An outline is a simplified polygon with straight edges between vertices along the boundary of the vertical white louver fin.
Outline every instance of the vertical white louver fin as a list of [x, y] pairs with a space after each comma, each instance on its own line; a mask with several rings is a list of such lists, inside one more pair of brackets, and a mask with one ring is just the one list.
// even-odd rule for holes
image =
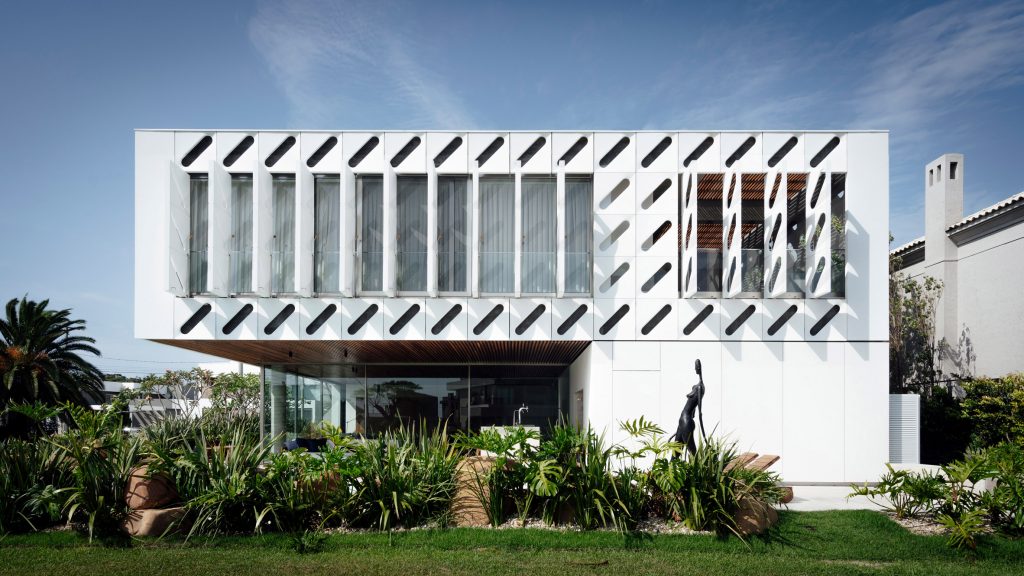
[[698, 216], [697, 205], [698, 201], [697, 176], [696, 171], [687, 171], [682, 173], [680, 183], [680, 204], [682, 208], [680, 223], [682, 234], [681, 259], [680, 266], [682, 293], [684, 298], [691, 298], [697, 293], [698, 279], [698, 245], [697, 240]]
[[812, 170], [808, 176], [807, 191], [806, 260], [806, 294], [810, 297], [817, 298], [824, 297], [831, 292], [831, 174], [823, 170]]
[[764, 283], [766, 296], [775, 298], [782, 296], [787, 290], [787, 271], [789, 266], [787, 250], [788, 204], [787, 174], [779, 169], [767, 172], [765, 183], [764, 217], [765, 245]]
[[722, 281], [724, 297], [735, 297], [740, 293], [742, 284], [742, 179], [740, 171], [728, 170], [724, 173], [723, 190], [723, 266]]
[[181, 297], [188, 295], [189, 238], [190, 214], [190, 190], [189, 174], [172, 159], [170, 166], [169, 225], [168, 284], [167, 289], [171, 294]]

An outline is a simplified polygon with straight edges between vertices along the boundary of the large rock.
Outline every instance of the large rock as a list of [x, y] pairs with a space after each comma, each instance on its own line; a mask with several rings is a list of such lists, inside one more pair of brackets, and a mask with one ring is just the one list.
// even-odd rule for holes
[[779, 518], [776, 510], [769, 505], [752, 498], [745, 498], [740, 501], [735, 518], [737, 532], [741, 535], [760, 534], [764, 532], [777, 522]]
[[125, 521], [124, 527], [126, 532], [133, 536], [140, 537], [159, 537], [180, 527], [176, 525], [185, 517], [185, 512], [183, 507], [176, 508], [133, 510]]
[[495, 461], [495, 457], [479, 456], [470, 456], [462, 460], [459, 464], [456, 471], [456, 489], [453, 501], [453, 521], [455, 525], [460, 527], [489, 526], [488, 516], [481, 497], [486, 498], [488, 494], [488, 488], [484, 480]]
[[125, 497], [128, 507], [134, 510], [146, 510], [160, 508], [178, 500], [178, 494], [171, 479], [161, 473], [150, 474], [147, 466], [143, 465], [134, 469], [130, 475], [127, 484]]

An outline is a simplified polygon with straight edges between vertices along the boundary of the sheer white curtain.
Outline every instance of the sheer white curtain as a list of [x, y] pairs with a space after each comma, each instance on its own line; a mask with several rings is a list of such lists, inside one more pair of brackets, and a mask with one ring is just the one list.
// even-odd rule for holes
[[358, 176], [357, 181], [357, 191], [360, 200], [361, 220], [360, 226], [361, 240], [361, 285], [360, 290], [366, 292], [379, 292], [383, 290], [383, 184], [381, 176]]
[[513, 177], [481, 177], [480, 182], [481, 216], [480, 291], [486, 293], [510, 293], [514, 291], [514, 221], [515, 185]]
[[208, 179], [205, 175], [191, 177], [190, 188], [189, 284], [189, 291], [193, 294], [207, 293], [209, 211], [208, 196]]
[[336, 176], [319, 176], [315, 178], [314, 200], [315, 224], [314, 239], [314, 291], [318, 293], [337, 293], [340, 287], [340, 178]]
[[397, 181], [397, 242], [398, 246], [397, 257], [397, 285], [399, 291], [426, 291], [427, 239], [427, 182], [425, 176], [398, 176]]
[[556, 180], [552, 177], [523, 177], [522, 182], [522, 237], [521, 270], [522, 292], [527, 293], [555, 293], [556, 225]]
[[467, 276], [467, 233], [468, 229], [467, 200], [468, 179], [464, 177], [438, 177], [437, 211], [438, 263], [438, 290], [442, 292], [466, 292]]
[[565, 292], [575, 294], [589, 294], [591, 291], [593, 240], [593, 183], [590, 177], [566, 177], [565, 220]]
[[273, 183], [273, 230], [274, 234], [272, 252], [272, 291], [276, 293], [289, 293], [294, 292], [295, 236], [296, 203], [294, 175], [274, 176]]
[[231, 226], [230, 283], [232, 293], [252, 293], [253, 228], [253, 212], [252, 179], [249, 175], [233, 175], [231, 183]]

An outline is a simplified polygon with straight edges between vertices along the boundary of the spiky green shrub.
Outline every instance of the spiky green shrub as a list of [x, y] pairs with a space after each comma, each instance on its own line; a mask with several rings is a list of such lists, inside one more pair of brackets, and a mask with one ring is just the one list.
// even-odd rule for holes
[[94, 412], [86, 408], [68, 405], [67, 410], [74, 424], [70, 433], [49, 439], [64, 455], [70, 463], [73, 481], [67, 490], [66, 512], [69, 522], [82, 524], [91, 539], [97, 536], [105, 539], [125, 537], [124, 524], [130, 511], [125, 500], [126, 485], [132, 470], [139, 463], [142, 443], [140, 438], [127, 435], [122, 432], [120, 410], [110, 409]]
[[67, 490], [72, 484], [71, 468], [64, 451], [53, 443], [44, 441], [0, 440], [0, 513], [0, 534], [39, 530], [53, 525], [61, 519], [67, 498]]
[[947, 492], [944, 486], [945, 478], [927, 471], [919, 472], [894, 469], [890, 464], [886, 464], [887, 471], [876, 485], [853, 485], [850, 496], [863, 496], [899, 518], [915, 517], [932, 513]]
[[556, 523], [568, 520], [574, 522], [584, 529], [591, 529], [612, 524], [615, 518], [611, 496], [614, 491], [614, 480], [611, 473], [612, 449], [592, 428], [583, 429], [561, 421], [553, 426], [547, 438], [543, 439], [537, 452], [537, 458], [553, 461], [559, 468], [560, 472], [553, 480], [554, 489], [551, 494], [540, 499], [540, 506], [545, 522]]
[[209, 437], [201, 426], [189, 429], [184, 437], [167, 439], [160, 447], [153, 450], [155, 459], [150, 468], [171, 478], [185, 504], [187, 522], [191, 523], [189, 536], [200, 534], [210, 535], [257, 531], [268, 510], [261, 496], [261, 485], [265, 479], [260, 467], [270, 453], [270, 445], [253, 438], [244, 423], [225, 430], [218, 436]]
[[375, 438], [353, 443], [351, 465], [359, 472], [351, 480], [352, 500], [350, 521], [354, 524], [384, 531], [397, 526], [411, 527], [430, 522], [446, 523], [455, 491], [455, 472], [460, 457], [444, 426], [429, 430], [419, 427], [403, 425], [388, 431]]

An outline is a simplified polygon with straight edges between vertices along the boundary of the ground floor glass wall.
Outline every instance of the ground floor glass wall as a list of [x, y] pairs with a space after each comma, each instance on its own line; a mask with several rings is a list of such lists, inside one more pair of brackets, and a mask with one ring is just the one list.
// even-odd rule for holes
[[270, 437], [281, 435], [288, 440], [307, 434], [324, 422], [337, 427], [345, 434], [373, 436], [398, 426], [422, 422], [431, 427], [445, 424], [449, 431], [478, 430], [482, 427], [512, 425], [514, 417], [524, 425], [545, 429], [569, 411], [566, 403], [568, 382], [566, 366], [368, 365], [269, 365], [264, 367], [263, 414], [264, 433]]

